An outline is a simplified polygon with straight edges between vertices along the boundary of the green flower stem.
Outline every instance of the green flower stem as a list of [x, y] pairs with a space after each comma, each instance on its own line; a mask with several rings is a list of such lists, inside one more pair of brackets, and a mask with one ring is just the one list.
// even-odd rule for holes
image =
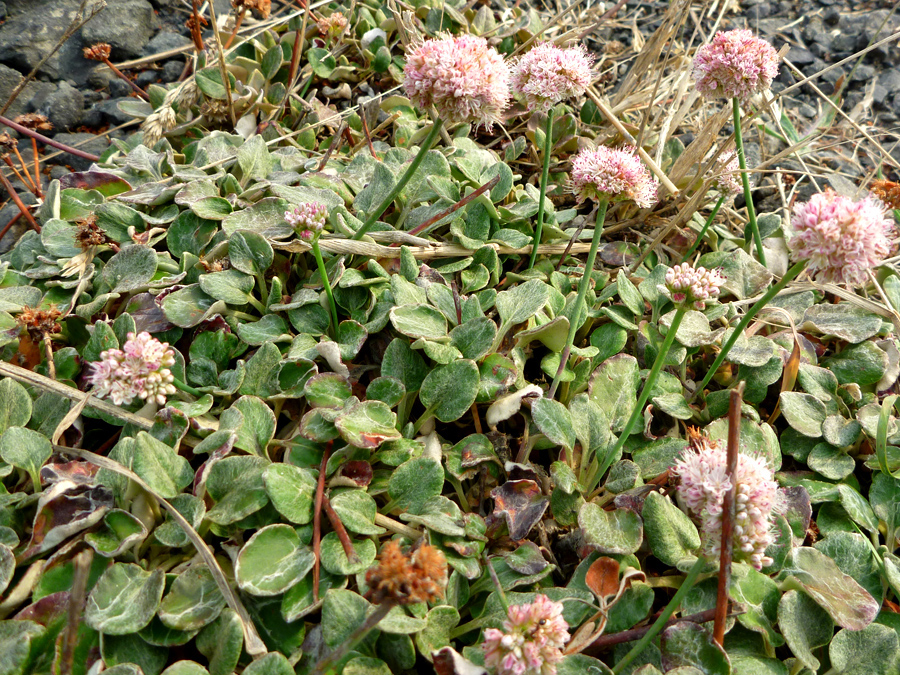
[[262, 272], [256, 275], [256, 280], [259, 285], [263, 308], [261, 309], [255, 305], [251, 299], [251, 303], [263, 314], [267, 313], [264, 306], [268, 304], [268, 288], [265, 279], [264, 273]]
[[703, 557], [699, 557], [686, 576], [683, 582], [677, 591], [651, 628], [626, 655], [626, 656], [613, 666], [612, 671], [616, 675], [621, 672], [637, 657], [641, 654], [662, 629], [681, 603], [685, 596], [692, 587], [702, 569], [707, 565]]
[[258, 300], [252, 296], [248, 296], [248, 302], [258, 311], [263, 315], [267, 314], [267, 309], [264, 303]]
[[347, 639], [317, 663], [310, 675], [325, 675], [331, 672], [336, 672], [336, 666], [356, 645], [362, 639], [384, 618], [395, 605], [391, 602], [384, 602], [376, 606], [374, 610], [366, 619]]
[[204, 394], [198, 390], [188, 385], [184, 382], [178, 379], [179, 378], [174, 378], [172, 384], [178, 389], [191, 395], [198, 397], [202, 397]]
[[442, 120], [437, 118], [427, 136], [423, 142], [418, 153], [406, 171], [388, 195], [370, 214], [365, 222], [354, 234], [351, 239], [358, 240], [370, 229], [403, 189], [412, 177], [418, 170], [428, 151], [436, 141], [442, 126]]
[[[642, 389], [635, 406], [620, 435], [612, 451], [606, 457], [611, 458], [616, 457], [630, 435], [635, 425], [642, 415], [644, 407], [655, 384], [667, 356], [674, 342], [676, 334], [686, 312], [685, 308], [677, 308], [670, 326]], [[596, 476], [599, 480], [608, 467], [604, 466]]]
[[576, 333], [579, 327], [578, 319], [584, 305], [587, 290], [589, 286], [602, 232], [609, 199], [599, 199], [597, 207], [598, 211], [590, 250], [586, 261], [582, 278], [579, 284], [575, 305], [573, 309], [565, 348], [561, 354], [559, 367], [548, 394], [548, 398], [553, 398], [558, 386], [575, 339]]
[[738, 99], [733, 98], [733, 110], [735, 142], [741, 172], [741, 176], [750, 229], [755, 243], [760, 264], [767, 265], [758, 226], [754, 206], [751, 197], [749, 180], [742, 138], [740, 105]]
[[684, 255], [681, 261], [682, 263], [686, 262], [699, 246], [702, 242], [707, 231], [713, 222], [726, 198], [724, 193], [718, 200], [705, 223], [698, 234], [695, 241]]
[[312, 247], [314, 256], [316, 260], [319, 272], [325, 289], [329, 304], [333, 326], [334, 336], [336, 336], [339, 323], [336, 306], [334, 299], [332, 290], [320, 249], [318, 241], [318, 236], [313, 240]]
[[803, 260], [791, 267], [780, 280], [767, 291], [745, 314], [724, 345], [691, 399], [695, 397], [702, 392], [723, 362], [731, 348], [758, 312], [784, 288], [786, 284], [798, 276], [806, 267], [807, 261]]
[[528, 266], [530, 270], [535, 264], [539, 246], [541, 241], [544, 211], [544, 205], [549, 173], [549, 167], [552, 150], [553, 109], [548, 110], [546, 123], [543, 165], [540, 186], [539, 206], [536, 218], [536, 222], [532, 249]]

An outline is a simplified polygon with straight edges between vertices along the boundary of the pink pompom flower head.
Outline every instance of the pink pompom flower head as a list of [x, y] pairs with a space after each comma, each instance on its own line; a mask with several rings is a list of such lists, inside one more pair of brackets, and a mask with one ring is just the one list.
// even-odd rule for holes
[[509, 70], [501, 55], [482, 38], [469, 35], [449, 36], [424, 41], [409, 52], [404, 70], [404, 89], [415, 105], [424, 110], [433, 105], [441, 119], [452, 124], [474, 123], [490, 129], [495, 122], [500, 122], [502, 113], [509, 103]]
[[583, 149], [574, 157], [569, 183], [570, 192], [574, 193], [579, 204], [588, 199], [607, 199], [613, 202], [619, 201], [632, 200], [641, 208], [649, 208], [657, 202], [658, 183], [638, 157], [632, 151], [601, 146], [594, 150]]
[[705, 309], [708, 302], [713, 302], [717, 300], [720, 292], [720, 287], [725, 283], [726, 279], [718, 269], [708, 270], [703, 267], [695, 268], [685, 262], [674, 266], [667, 271], [665, 278], [665, 286], [661, 288], [677, 307], [686, 309], [701, 310]]
[[[680, 501], [700, 522], [704, 554], [717, 561], [721, 549], [723, 508], [725, 495], [730, 489], [731, 481], [727, 471], [727, 451], [716, 442], [692, 431], [691, 447], [687, 448], [672, 468], [674, 474], [681, 477], [677, 492]], [[735, 502], [734, 543], [733, 556], [735, 560], [748, 562], [758, 570], [773, 563], [765, 554], [766, 549], [774, 540], [772, 529], [775, 515], [781, 509], [781, 501], [773, 471], [762, 457], [739, 453]]]
[[175, 393], [174, 377], [169, 369], [175, 362], [174, 352], [167, 343], [161, 342], [145, 331], [136, 336], [132, 333], [128, 333], [126, 341], [122, 349], [109, 349], [100, 354], [101, 360], [91, 364], [91, 372], [87, 379], [93, 386], [93, 394], [100, 398], [109, 398], [117, 405], [127, 405], [137, 398], [164, 406], [167, 396]]
[[896, 247], [890, 238], [896, 233], [883, 202], [869, 196], [858, 202], [829, 190], [814, 195], [808, 202], [795, 205], [791, 222], [793, 234], [786, 244], [795, 260], [808, 260], [810, 269], [820, 281], [828, 283], [843, 283], [849, 286], [858, 286], [866, 283], [868, 271], [879, 265]]
[[485, 655], [485, 666], [495, 670], [497, 675], [556, 675], [556, 665], [563, 657], [563, 647], [569, 641], [568, 625], [562, 615], [563, 606], [544, 595], [537, 595], [533, 603], [509, 606], [507, 619], [503, 624], [503, 630], [491, 628], [485, 630], [482, 648]]
[[778, 53], [771, 44], [756, 37], [750, 30], [737, 29], [717, 33], [712, 42], [700, 48], [694, 58], [692, 76], [699, 92], [708, 98], [736, 98], [745, 105], [753, 94], [768, 89], [778, 73]]
[[284, 217], [287, 222], [292, 225], [300, 238], [310, 243], [319, 236], [324, 229], [328, 211], [326, 205], [316, 202], [308, 202], [302, 204], [290, 211], [285, 212]]
[[582, 44], [564, 50], [548, 42], [539, 45], [514, 61], [512, 68], [511, 86], [513, 91], [524, 99], [529, 111], [546, 113], [554, 105], [569, 98], [582, 95], [590, 84], [592, 79], [591, 66], [594, 59]]

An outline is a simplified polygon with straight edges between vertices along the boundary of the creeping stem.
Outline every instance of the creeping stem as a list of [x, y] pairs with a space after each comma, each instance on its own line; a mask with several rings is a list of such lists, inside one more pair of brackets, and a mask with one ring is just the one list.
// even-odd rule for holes
[[552, 152], [553, 108], [547, 112], [543, 163], [540, 187], [540, 195], [532, 249], [528, 266], [529, 269], [533, 268], [538, 252], [538, 248], [541, 241], [544, 211], [544, 205], [548, 180], [550, 159]]
[[755, 243], [760, 264], [767, 265], [758, 226], [754, 207], [751, 196], [750, 187], [741, 129], [741, 114], [738, 98], [733, 98], [733, 110], [735, 142], [741, 172], [741, 176], [749, 223], [749, 227]]
[[418, 170], [427, 153], [438, 137], [442, 124], [442, 120], [437, 118], [415, 157], [406, 171], [387, 196], [369, 215], [366, 221], [352, 236], [353, 241], [361, 239], [390, 205]]
[[591, 247], [586, 261], [583, 275], [579, 285], [575, 304], [573, 308], [565, 347], [560, 356], [559, 366], [548, 394], [548, 398], [553, 398], [556, 392], [575, 338], [587, 291], [590, 283], [605, 219], [609, 199], [604, 198], [599, 200], [597, 217], [592, 239]]

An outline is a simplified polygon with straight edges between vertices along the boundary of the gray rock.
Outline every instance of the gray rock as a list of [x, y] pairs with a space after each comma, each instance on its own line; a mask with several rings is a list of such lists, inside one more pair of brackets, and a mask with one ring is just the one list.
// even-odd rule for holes
[[873, 101], [876, 106], [883, 107], [885, 106], [885, 103], [888, 97], [888, 91], [882, 85], [876, 84], [873, 88]]
[[[86, 133], [62, 133], [56, 135], [54, 139], [67, 145], [77, 147], [81, 150], [98, 155], [102, 154], [110, 144], [106, 138]], [[47, 163], [68, 166], [77, 171], [87, 171], [94, 162], [68, 153], [63, 153], [55, 157], [46, 159]]]
[[7, 17], [8, 13], [7, 7], [5, 2], [0, 2], [0, 20], [4, 19]]
[[802, 103], [797, 112], [802, 116], [808, 119], [814, 118], [817, 114], [816, 108], [811, 105], [807, 103]]
[[145, 56], [150, 56], [171, 50], [188, 46], [192, 44], [192, 40], [178, 33], [166, 30], [160, 30], [147, 44], [142, 51]]
[[[52, 85], [32, 81], [27, 84], [7, 111], [6, 116], [13, 117], [28, 111], [28, 102], [43, 90], [52, 89]], [[9, 97], [16, 86], [23, 80], [23, 76], [17, 71], [4, 65], [0, 65], [0, 101], [5, 102]]]
[[57, 165], [51, 167], [49, 172], [51, 180], [57, 180], [66, 175], [72, 173], [66, 167]]
[[38, 112], [48, 117], [53, 126], [55, 131], [67, 131], [74, 128], [80, 123], [84, 110], [84, 97], [82, 93], [64, 81], [59, 83], [57, 90], [46, 97], [42, 104], [37, 108]]
[[177, 81], [184, 69], [184, 60], [171, 60], [166, 62], [160, 74], [163, 82], [173, 82]]
[[101, 124], [108, 124], [116, 126], [135, 120], [135, 118], [120, 111], [118, 105], [121, 100], [135, 100], [128, 97], [110, 98], [95, 105], [91, 111], [98, 111], [101, 116]]
[[112, 48], [113, 59], [134, 58], [140, 56], [152, 33], [156, 18], [152, 7], [147, 0], [117, 0], [111, 3], [82, 29], [83, 39], [88, 44], [100, 42], [108, 43]]
[[865, 82], [867, 83], [874, 79], [876, 74], [875, 68], [871, 66], [863, 64], [859, 64], [855, 69], [852, 76], [851, 81], [856, 82]]
[[813, 63], [815, 61], [815, 57], [809, 50], [798, 47], [792, 47], [787, 58], [795, 65], [799, 67]]
[[129, 95], [133, 90], [126, 82], [116, 76], [114, 79], [109, 81], [108, 88], [111, 97], [117, 98]]
[[896, 69], [892, 69], [882, 72], [878, 79], [878, 85], [884, 87], [888, 94], [889, 95], [900, 93], [900, 70]]
[[[10, 250], [13, 246], [24, 233], [30, 229], [28, 221], [24, 218], [20, 217], [12, 226], [0, 240], [0, 253], [4, 253]], [[20, 211], [15, 204], [9, 204], [0, 210], [0, 229], [4, 228]]]
[[[54, 2], [30, 2], [30, 9], [21, 9], [0, 27], [0, 63], [11, 66], [21, 72], [30, 72], [48, 52], [52, 50], [74, 18], [80, 3], [76, 0], [58, 0]], [[63, 74], [63, 55], [61, 49], [41, 68], [41, 73], [57, 79]]]
[[140, 87], [146, 90], [149, 85], [157, 82], [160, 76], [156, 70], [148, 69], [141, 72], [135, 79], [135, 83]]

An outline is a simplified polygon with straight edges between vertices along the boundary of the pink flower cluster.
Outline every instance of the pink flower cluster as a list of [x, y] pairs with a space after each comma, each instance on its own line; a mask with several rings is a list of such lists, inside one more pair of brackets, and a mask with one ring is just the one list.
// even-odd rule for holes
[[791, 224], [794, 234], [787, 244], [795, 260], [809, 259], [809, 268], [816, 272], [819, 280], [832, 283], [844, 283], [850, 287], [865, 284], [867, 270], [879, 265], [895, 248], [890, 238], [895, 232], [883, 203], [871, 196], [857, 202], [829, 190], [815, 195], [808, 202], [795, 205]]
[[304, 203], [290, 211], [286, 211], [284, 215], [285, 220], [294, 227], [300, 238], [308, 242], [313, 240], [323, 231], [328, 212], [326, 206], [317, 202]]
[[729, 197], [733, 197], [743, 191], [742, 182], [740, 176], [740, 169], [738, 155], [733, 151], [721, 154], [716, 162], [716, 175], [713, 184], [723, 193]]
[[508, 619], [504, 622], [502, 631], [494, 628], [485, 630], [485, 639], [482, 645], [484, 651], [486, 667], [494, 669], [497, 675], [556, 675], [556, 665], [563, 657], [562, 649], [569, 639], [568, 625], [562, 616], [563, 604], [550, 600], [546, 595], [538, 595], [532, 603], [508, 607]]
[[648, 208], [656, 204], [658, 184], [638, 157], [631, 151], [600, 146], [595, 150], [583, 149], [574, 157], [569, 183], [570, 191], [575, 194], [579, 203], [589, 199], [597, 200], [604, 198], [613, 201], [633, 200], [640, 208]]
[[678, 306], [688, 309], [704, 310], [707, 302], [716, 300], [720, 292], [720, 287], [725, 283], [726, 279], [718, 269], [708, 270], [703, 267], [694, 268], [685, 262], [674, 266], [667, 271], [665, 278], [665, 287], [672, 301]]
[[174, 351], [168, 345], [154, 338], [147, 331], [136, 335], [128, 332], [127, 340], [122, 349], [110, 349], [100, 353], [101, 360], [91, 364], [92, 369], [87, 381], [94, 385], [93, 395], [102, 398], [109, 398], [117, 405], [129, 404], [136, 398], [163, 405], [167, 396], [175, 393], [174, 378], [169, 368], [175, 363]]
[[404, 89], [417, 108], [425, 109], [433, 105], [441, 119], [452, 124], [472, 123], [490, 128], [494, 122], [499, 122], [509, 100], [509, 70], [502, 56], [482, 38], [469, 35], [463, 35], [456, 37], [448, 36], [426, 40], [407, 54], [407, 61], [404, 71]]
[[[700, 436], [695, 449], [688, 449], [674, 465], [673, 472], [681, 478], [677, 493], [683, 504], [700, 519], [704, 552], [713, 559], [717, 559], [721, 549], [723, 505], [725, 495], [730, 488], [730, 479], [727, 470], [727, 451], [716, 443]], [[738, 460], [734, 531], [734, 559], [747, 561], [758, 570], [772, 563], [771, 559], [764, 552], [774, 539], [771, 530], [774, 516], [780, 507], [778, 488], [773, 472], [763, 458], [740, 453]]]
[[555, 104], [572, 97], [582, 95], [590, 84], [592, 79], [591, 68], [593, 58], [582, 45], [562, 50], [549, 42], [538, 45], [513, 63], [511, 83], [512, 90], [523, 97], [529, 110], [533, 112], [546, 112]]
[[779, 69], [777, 52], [769, 43], [754, 36], [751, 30], [737, 29], [717, 33], [712, 42], [700, 48], [694, 59], [692, 76], [699, 91], [708, 98], [723, 97], [737, 99], [745, 105], [754, 93], [763, 91], [769, 88]]

